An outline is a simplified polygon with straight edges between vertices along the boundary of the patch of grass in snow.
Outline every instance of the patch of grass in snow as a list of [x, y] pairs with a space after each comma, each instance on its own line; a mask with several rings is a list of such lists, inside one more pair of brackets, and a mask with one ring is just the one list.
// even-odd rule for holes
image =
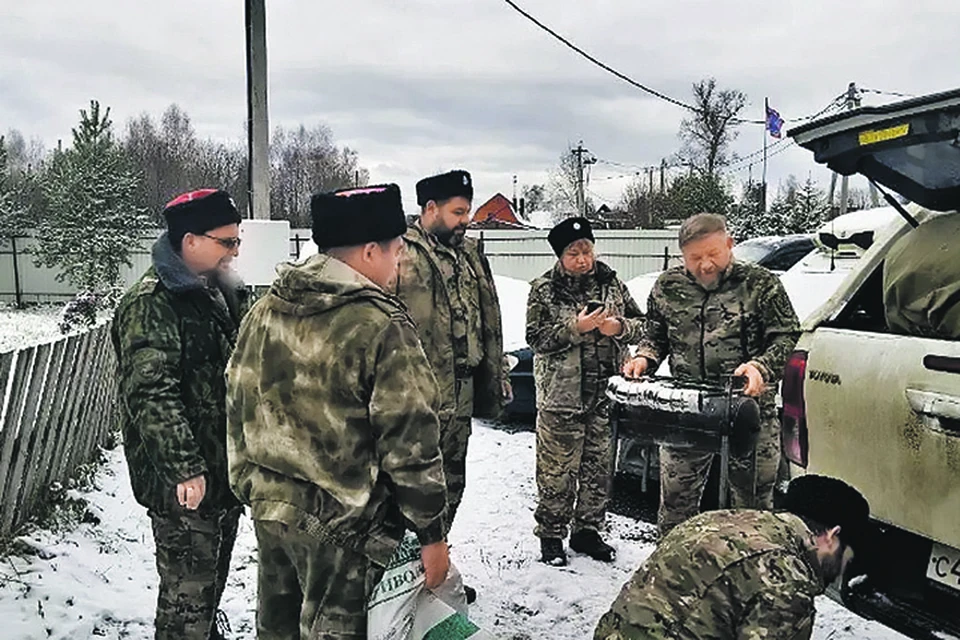
[[32, 516], [16, 530], [8, 540], [0, 540], [0, 558], [11, 556], [35, 556], [44, 557], [45, 551], [43, 547], [31, 539], [31, 535], [39, 531], [45, 531], [57, 534], [69, 532], [82, 523], [99, 524], [99, 517], [90, 509], [87, 500], [80, 494], [97, 489], [97, 475], [107, 460], [102, 450], [98, 450], [96, 459], [88, 463], [79, 465], [66, 485], [56, 482], [43, 490], [34, 503]]

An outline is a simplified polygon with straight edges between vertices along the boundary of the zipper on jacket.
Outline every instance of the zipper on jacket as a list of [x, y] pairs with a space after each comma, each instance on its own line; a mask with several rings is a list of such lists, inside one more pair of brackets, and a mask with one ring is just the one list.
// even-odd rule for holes
[[701, 306], [700, 315], [700, 339], [699, 343], [700, 355], [700, 362], [701, 380], [706, 380], [705, 355], [705, 348], [704, 344], [705, 338], [705, 309], [711, 293], [708, 290]]

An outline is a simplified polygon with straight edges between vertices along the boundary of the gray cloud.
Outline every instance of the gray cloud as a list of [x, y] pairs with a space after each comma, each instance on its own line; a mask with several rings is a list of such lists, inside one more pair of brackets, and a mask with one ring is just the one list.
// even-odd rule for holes
[[[418, 177], [446, 167], [462, 166], [476, 173], [479, 199], [499, 190], [510, 195], [514, 173], [522, 183], [544, 180], [562, 150], [580, 140], [601, 158], [639, 166], [657, 162], [677, 150], [676, 130], [684, 111], [647, 96], [580, 59], [497, 0], [364, 0], [320, 3], [288, 0], [269, 3], [270, 114], [274, 125], [329, 123], [339, 141], [358, 150], [374, 180], [398, 180], [412, 203], [412, 185]], [[955, 36], [955, 3], [948, 0], [848, 0], [787, 0], [774, 4], [761, 0], [646, 0], [642, 3], [611, 0], [521, 0], [524, 7], [608, 63], [665, 93], [687, 100], [691, 83], [709, 75], [750, 95], [750, 117], [760, 118], [765, 95], [787, 119], [816, 112], [854, 80], [868, 87], [918, 94], [949, 88], [956, 83], [954, 61], [960, 58], [960, 43]], [[243, 13], [241, 3], [220, 0], [132, 3], [121, 0], [99, 0], [95, 4], [49, 0], [5, 6], [0, 24], [0, 130], [12, 126], [52, 144], [68, 137], [79, 110], [94, 96], [112, 107], [116, 123], [145, 111], [157, 114], [174, 101], [190, 114], [201, 136], [237, 140], [245, 117]], [[774, 183], [791, 173], [828, 179], [805, 151], [793, 148], [770, 159], [769, 178]], [[600, 165], [594, 167], [591, 191], [613, 201], [628, 181], [629, 169]], [[759, 148], [763, 139], [760, 126], [744, 126], [734, 148], [743, 156]], [[873, 103], [890, 99], [867, 93]]]

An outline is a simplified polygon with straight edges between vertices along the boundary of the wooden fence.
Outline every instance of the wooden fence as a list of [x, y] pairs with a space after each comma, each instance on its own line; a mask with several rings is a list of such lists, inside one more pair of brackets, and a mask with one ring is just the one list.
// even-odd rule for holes
[[0, 539], [8, 537], [33, 514], [46, 489], [56, 482], [65, 484], [81, 464], [91, 462], [116, 422], [117, 403], [115, 361], [109, 335], [109, 325], [105, 324], [80, 334], [72, 335], [53, 342], [0, 354]]

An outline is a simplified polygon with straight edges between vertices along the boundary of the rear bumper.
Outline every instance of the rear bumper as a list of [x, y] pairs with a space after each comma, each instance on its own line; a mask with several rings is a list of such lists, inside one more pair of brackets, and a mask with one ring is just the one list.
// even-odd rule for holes
[[864, 617], [876, 620], [912, 638], [938, 640], [955, 636], [960, 637], [960, 592], [934, 582], [926, 577], [933, 541], [886, 524], [879, 524], [880, 530], [876, 566], [871, 571], [870, 578], [860, 584], [845, 590], [843, 595], [827, 592], [833, 598], [841, 601], [846, 607]]

